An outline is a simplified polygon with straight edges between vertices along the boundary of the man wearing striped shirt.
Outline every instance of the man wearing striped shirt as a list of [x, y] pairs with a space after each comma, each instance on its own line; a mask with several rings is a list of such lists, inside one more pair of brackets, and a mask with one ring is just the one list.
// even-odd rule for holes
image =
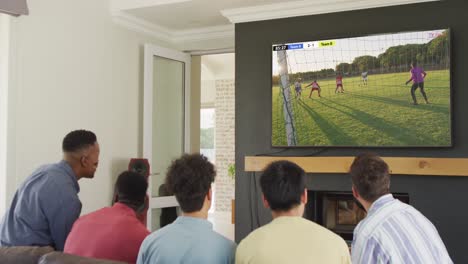
[[352, 189], [354, 197], [361, 203], [367, 212], [367, 216], [355, 228], [351, 252], [352, 262], [361, 264], [370, 263], [403, 263], [407, 264], [414, 263], [435, 263], [440, 264], [453, 263], [434, 225], [416, 209], [409, 205], [401, 202], [393, 197], [389, 191], [390, 183], [390, 177], [388, 165], [377, 155], [367, 153], [357, 156], [351, 165], [350, 172], [353, 184]]

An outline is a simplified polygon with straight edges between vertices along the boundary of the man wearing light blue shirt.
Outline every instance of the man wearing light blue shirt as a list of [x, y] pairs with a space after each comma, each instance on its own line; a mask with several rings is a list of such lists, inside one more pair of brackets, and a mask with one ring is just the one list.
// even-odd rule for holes
[[214, 232], [212, 224], [207, 219], [212, 199], [211, 185], [215, 177], [215, 170], [213, 165], [203, 156], [199, 154], [186, 154], [174, 161], [169, 168], [166, 177], [166, 185], [169, 192], [174, 194], [183, 212], [173, 223], [166, 226], [153, 233], [145, 239], [140, 249], [137, 264], [151, 264], [155, 263], [162, 264], [196, 263], [213, 264], [234, 263], [235, 249], [235, 243]]
[[353, 184], [352, 189], [354, 197], [361, 203], [367, 212], [367, 216], [361, 221], [355, 229], [351, 252], [353, 263], [365, 264], [394, 263], [410, 264], [414, 263], [435, 264], [449, 264], [453, 263], [434, 225], [415, 208], [396, 199], [390, 193], [390, 177], [388, 165], [379, 157], [373, 154], [361, 154], [356, 158], [351, 166], [350, 172]]
[[0, 246], [51, 246], [59, 251], [63, 251], [65, 241], [75, 220], [79, 217], [81, 210], [81, 203], [78, 197], [79, 187], [78, 182], [79, 178], [93, 178], [98, 165], [99, 151], [99, 144], [94, 133], [86, 130], [75, 130], [65, 136], [62, 145], [64, 155], [63, 160], [55, 164], [45, 165], [33, 172], [20, 186], [15, 194], [10, 207], [7, 211], [0, 225]]

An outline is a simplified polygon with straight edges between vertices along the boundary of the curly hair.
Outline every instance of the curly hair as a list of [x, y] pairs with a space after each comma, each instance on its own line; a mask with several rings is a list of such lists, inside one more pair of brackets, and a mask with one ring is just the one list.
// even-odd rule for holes
[[353, 184], [358, 192], [366, 201], [373, 202], [382, 196], [390, 192], [390, 174], [388, 165], [377, 155], [373, 153], [364, 153], [357, 156], [354, 160], [350, 168], [350, 173]]
[[200, 154], [185, 154], [173, 161], [171, 165], [169, 166], [166, 177], [166, 186], [169, 193], [174, 194], [183, 212], [188, 213], [199, 211], [202, 209], [205, 197], [211, 187], [211, 183], [213, 183], [216, 175], [215, 169], [212, 163], [210, 163], [206, 157]]
[[260, 183], [262, 192], [270, 207], [274, 211], [288, 211], [301, 203], [301, 196], [306, 188], [305, 183], [305, 173], [303, 169], [293, 162], [283, 160], [281, 161], [277, 161], [270, 164], [266, 167], [260, 178]]
[[97, 138], [95, 134], [93, 132], [85, 130], [76, 130], [67, 134], [64, 138], [62, 144], [62, 148], [63, 152], [75, 152], [83, 149], [87, 147], [91, 146], [97, 142]]

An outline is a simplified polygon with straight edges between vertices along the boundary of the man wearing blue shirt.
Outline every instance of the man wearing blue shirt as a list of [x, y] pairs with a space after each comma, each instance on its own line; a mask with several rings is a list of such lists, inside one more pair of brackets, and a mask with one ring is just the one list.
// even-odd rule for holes
[[32, 173], [19, 187], [14, 196], [10, 207], [5, 214], [0, 225], [0, 246], [52, 246], [57, 250], [63, 251], [65, 241], [75, 221], [79, 216], [81, 211], [81, 203], [78, 197], [79, 188], [78, 180], [82, 178], [93, 178], [98, 165], [99, 155], [99, 145], [94, 133], [86, 130], [76, 130], [67, 134], [63, 140], [62, 147], [64, 155], [63, 160], [57, 163], [42, 166]]
[[214, 232], [212, 225], [207, 219], [212, 199], [211, 185], [215, 177], [215, 170], [213, 165], [203, 156], [199, 154], [186, 154], [174, 161], [169, 168], [166, 177], [166, 186], [169, 192], [174, 194], [183, 212], [174, 222], [149, 235], [143, 242], [138, 255], [137, 264], [151, 264], [155, 263], [162, 264], [196, 263], [213, 264], [233, 263], [235, 254], [235, 243]]

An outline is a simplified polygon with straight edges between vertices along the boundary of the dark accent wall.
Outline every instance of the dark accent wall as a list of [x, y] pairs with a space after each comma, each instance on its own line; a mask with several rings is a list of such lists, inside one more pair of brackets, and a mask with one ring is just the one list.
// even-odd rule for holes
[[[235, 29], [236, 49], [236, 136], [236, 241], [239, 242], [255, 228], [270, 221], [271, 217], [260, 201], [260, 190], [258, 186], [259, 173], [247, 173], [243, 170], [245, 156], [277, 152], [284, 150], [280, 155], [291, 156], [311, 155], [330, 156], [350, 156], [370, 149], [358, 148], [331, 148], [321, 152], [321, 148], [284, 149], [271, 147], [271, 44], [276, 43], [338, 38], [381, 33], [450, 28], [452, 37], [451, 47], [453, 123], [453, 148], [444, 149], [432, 148], [374, 148], [370, 150], [384, 156], [445, 157], [468, 157], [468, 12], [468, 0], [446, 0], [444, 1], [346, 12], [237, 24]], [[437, 228], [455, 263], [468, 263], [468, 177], [446, 177], [393, 175], [391, 192], [410, 193], [410, 203], [430, 219]], [[348, 191], [352, 187], [348, 175], [323, 174], [308, 176], [308, 188], [320, 190], [335, 190]]]

